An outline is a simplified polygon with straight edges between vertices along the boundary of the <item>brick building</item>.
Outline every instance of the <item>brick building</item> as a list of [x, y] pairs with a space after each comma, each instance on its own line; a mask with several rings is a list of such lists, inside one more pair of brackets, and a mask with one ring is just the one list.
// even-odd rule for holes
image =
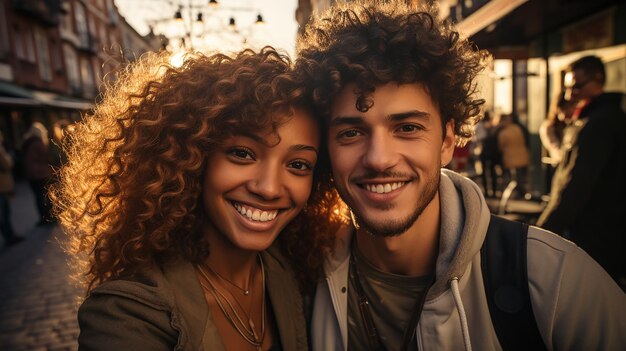
[[74, 121], [80, 118], [80, 114], [92, 108], [99, 95], [104, 80], [115, 80], [115, 70], [130, 59], [123, 52], [142, 52], [161, 49], [162, 38], [151, 36], [142, 37], [121, 17], [113, 0], [0, 0], [0, 130], [4, 133], [8, 148], [19, 150], [22, 136], [32, 121], [40, 121], [52, 131], [57, 121], [65, 120]]

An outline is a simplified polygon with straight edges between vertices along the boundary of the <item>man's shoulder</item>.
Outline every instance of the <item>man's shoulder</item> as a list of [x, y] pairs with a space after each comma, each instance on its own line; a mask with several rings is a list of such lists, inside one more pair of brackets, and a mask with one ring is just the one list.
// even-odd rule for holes
[[533, 226], [529, 226], [527, 246], [527, 264], [529, 284], [544, 292], [551, 292], [557, 295], [562, 291], [568, 291], [575, 288], [580, 284], [595, 284], [599, 288], [613, 284], [613, 280], [600, 265], [581, 248], [574, 243], [552, 232]]

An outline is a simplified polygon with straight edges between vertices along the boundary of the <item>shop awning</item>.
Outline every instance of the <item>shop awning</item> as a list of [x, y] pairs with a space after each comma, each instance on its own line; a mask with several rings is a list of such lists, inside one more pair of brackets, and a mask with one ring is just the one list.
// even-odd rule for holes
[[17, 106], [33, 106], [62, 108], [66, 109], [85, 110], [93, 108], [93, 103], [89, 101], [74, 98], [48, 92], [30, 90], [8, 82], [0, 81], [0, 105]]
[[[478, 48], [490, 50], [497, 58], [517, 58], [540, 57], [557, 53], [567, 53], [597, 47], [614, 45], [613, 15], [603, 11], [616, 6], [620, 11], [624, 11], [624, 0], [492, 0], [456, 24], [460, 30], [474, 42]], [[616, 26], [615, 30], [623, 30], [623, 26]], [[540, 46], [532, 48], [531, 44]]]

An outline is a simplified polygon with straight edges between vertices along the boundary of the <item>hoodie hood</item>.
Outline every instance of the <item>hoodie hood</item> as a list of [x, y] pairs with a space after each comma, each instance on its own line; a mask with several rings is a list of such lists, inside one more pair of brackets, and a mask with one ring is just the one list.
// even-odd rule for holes
[[450, 170], [442, 169], [439, 190], [441, 209], [440, 247], [436, 265], [436, 281], [429, 291], [428, 300], [438, 296], [449, 288], [449, 282], [454, 278], [461, 279], [471, 259], [475, 256], [482, 246], [490, 219], [488, 207], [480, 189], [473, 181]]

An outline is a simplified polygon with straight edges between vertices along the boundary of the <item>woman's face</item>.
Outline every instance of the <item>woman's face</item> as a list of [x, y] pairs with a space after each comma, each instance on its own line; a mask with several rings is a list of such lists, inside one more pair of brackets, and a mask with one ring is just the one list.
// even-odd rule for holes
[[[318, 157], [319, 141], [319, 129], [310, 113], [295, 108], [294, 114], [273, 133], [269, 130], [260, 131], [253, 135], [242, 135], [231, 137], [209, 158], [205, 172], [202, 195], [206, 214], [216, 231], [234, 246], [244, 250], [261, 251], [268, 248], [285, 226], [302, 210], [310, 195], [313, 176], [313, 169]], [[208, 230], [209, 235], [214, 235], [214, 231]]]

